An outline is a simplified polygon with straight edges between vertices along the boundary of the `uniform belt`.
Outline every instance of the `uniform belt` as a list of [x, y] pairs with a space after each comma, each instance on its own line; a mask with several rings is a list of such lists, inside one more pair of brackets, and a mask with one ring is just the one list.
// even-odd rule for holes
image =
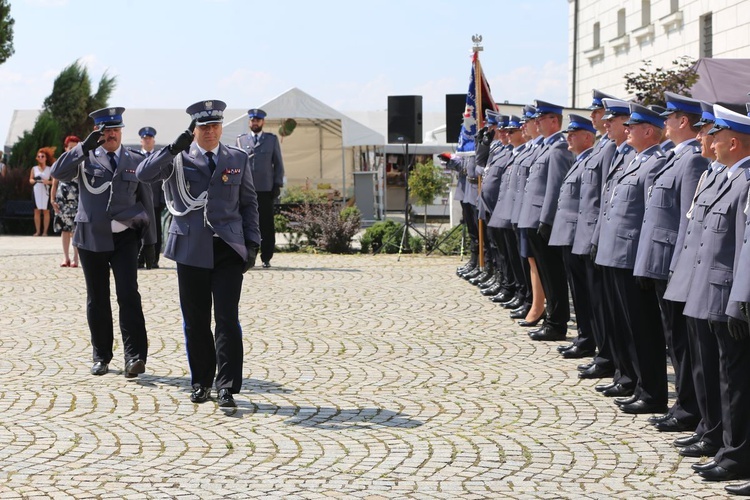
[[472, 184], [478, 184], [478, 177], [467, 177], [467, 180]]

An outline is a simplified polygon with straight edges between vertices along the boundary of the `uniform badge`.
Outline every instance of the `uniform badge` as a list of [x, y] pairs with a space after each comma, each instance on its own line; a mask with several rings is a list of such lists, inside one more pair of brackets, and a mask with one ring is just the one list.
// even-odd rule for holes
[[222, 180], [225, 184], [228, 180], [228, 175], [224, 174], [222, 176]]

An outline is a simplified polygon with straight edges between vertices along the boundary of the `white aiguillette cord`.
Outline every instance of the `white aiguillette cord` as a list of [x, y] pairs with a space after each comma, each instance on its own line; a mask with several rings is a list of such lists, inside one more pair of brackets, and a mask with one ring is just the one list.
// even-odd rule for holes
[[100, 187], [95, 187], [90, 184], [85, 174], [84, 167], [85, 160], [82, 160], [79, 165], [79, 176], [82, 180], [85, 187], [87, 191], [95, 195], [101, 194], [109, 188], [111, 184], [111, 181], [105, 181]]
[[[182, 154], [178, 152], [173, 161], [173, 170], [169, 177], [165, 179], [163, 184], [164, 188], [166, 205], [169, 212], [174, 216], [183, 216], [192, 211], [204, 209], [204, 222], [207, 223], [205, 215], [205, 208], [207, 201], [207, 191], [202, 192], [198, 197], [193, 197], [189, 191], [189, 186], [185, 179], [182, 158]], [[176, 178], [176, 182], [179, 198], [186, 208], [184, 211], [180, 212], [174, 208], [174, 195], [173, 195], [171, 186], [167, 181], [174, 175]]]

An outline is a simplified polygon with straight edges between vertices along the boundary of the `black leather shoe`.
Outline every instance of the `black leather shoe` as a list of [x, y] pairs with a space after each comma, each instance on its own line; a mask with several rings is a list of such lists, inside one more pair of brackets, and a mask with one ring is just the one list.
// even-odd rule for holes
[[269, 261], [264, 261], [262, 264], [262, 268], [267, 269], [271, 267], [271, 265]]
[[126, 364], [124, 374], [125, 378], [134, 378], [141, 374], [145, 372], [145, 362], [139, 359], [130, 359]]
[[620, 409], [624, 412], [630, 414], [662, 413], [667, 412], [667, 407], [665, 403], [660, 404], [658, 403], [649, 403], [643, 400], [638, 400], [632, 403], [620, 405]]
[[548, 326], [544, 326], [540, 329], [530, 335], [530, 338], [535, 341], [562, 341], [566, 339], [566, 330], [557, 330]]
[[576, 345], [569, 349], [562, 351], [562, 356], [567, 359], [577, 359], [594, 356], [595, 351], [590, 349], [582, 348]]
[[211, 387], [203, 387], [198, 385], [194, 385], [193, 390], [190, 396], [191, 402], [196, 403], [201, 403], [205, 402], [210, 399]]
[[681, 432], [695, 430], [696, 425], [681, 421], [676, 418], [672, 417], [661, 422], [657, 422], [654, 426], [658, 431], [663, 432]]
[[460, 277], [464, 274], [469, 272], [475, 268], [476, 264], [469, 262], [462, 266], [456, 269], [456, 274]]
[[717, 465], [717, 466], [698, 473], [702, 478], [708, 481], [728, 481], [747, 478], [749, 475], [745, 473], [731, 471], [721, 466]]
[[612, 382], [608, 384], [603, 384], [595, 386], [595, 390], [598, 392], [602, 392], [608, 389], [612, 389], [613, 388], [617, 385], [615, 382]]
[[572, 348], [575, 347], [575, 344], [573, 343], [570, 344], [557, 346], [556, 350], [560, 353], [561, 353], [564, 351]]
[[490, 274], [486, 271], [482, 271], [481, 273], [474, 277], [470, 279], [468, 279], [469, 283], [476, 286], [485, 281], [491, 278], [492, 275]]
[[709, 457], [714, 457], [719, 450], [719, 447], [712, 446], [704, 441], [702, 440], [688, 446], [684, 447], [679, 450], [679, 454], [683, 456], [699, 458], [704, 456]]
[[546, 318], [546, 314], [544, 311], [537, 319], [530, 321], [524, 320], [519, 322], [519, 326], [524, 327], [534, 327], [541, 321]]
[[698, 433], [694, 433], [689, 436], [678, 438], [673, 441], [673, 445], [676, 447], [685, 447], [690, 446], [697, 443], [701, 441], [701, 435], [697, 434]]
[[494, 286], [499, 285], [499, 283], [496, 275], [492, 275], [489, 279], [478, 284], [478, 288], [483, 291]]
[[583, 364], [578, 365], [577, 368], [578, 371], [585, 371], [591, 369], [595, 364], [593, 360], [591, 362]]
[[614, 399], [614, 403], [619, 406], [629, 405], [638, 401], [638, 396], [632, 395], [628, 397], [616, 398]]
[[715, 467], [718, 465], [714, 460], [710, 460], [710, 461], [703, 463], [696, 463], [691, 465], [691, 468], [696, 472], [698, 472], [710, 469]]
[[531, 306], [524, 303], [523, 299], [517, 298], [512, 298], [510, 301], [502, 304], [502, 307], [511, 311], [512, 312], [523, 308], [527, 311], [530, 310]]
[[461, 277], [467, 281], [476, 277], [480, 275], [483, 272], [478, 268], [474, 269], [468, 273], [462, 275]]
[[725, 490], [731, 494], [741, 496], [750, 496], [750, 482], [738, 485], [729, 485], [725, 486]]
[[480, 287], [480, 293], [484, 296], [491, 297], [496, 296], [500, 293], [502, 289], [502, 285], [497, 282], [491, 286], [483, 288]]
[[220, 389], [218, 393], [218, 405], [221, 407], [237, 407], [236, 403], [232, 395], [228, 389]]
[[91, 374], [94, 375], [100, 376], [105, 374], [108, 373], [108, 363], [101, 362], [98, 362], [94, 363], [91, 369]]
[[[589, 369], [583, 370], [579, 372], [578, 377], [582, 379], [592, 379], [612, 377], [614, 374], [614, 370], [605, 368], [599, 365], [593, 364]], [[624, 396], [632, 394], [632, 390], [628, 393], [621, 393], [605, 394], [605, 390], [602, 393], [609, 396]]]
[[670, 413], [666, 413], [662, 415], [656, 415], [652, 416], [647, 419], [647, 422], [651, 424], [657, 424], [657, 423], [665, 421], [671, 418], [673, 418], [671, 414]]
[[618, 383], [619, 384], [615, 384], [613, 388], [602, 391], [602, 395], [609, 397], [621, 397], [630, 396], [634, 393], [632, 388], [628, 388]]
[[512, 319], [521, 319], [525, 318], [528, 314], [530, 309], [529, 307], [521, 306], [521, 307], [510, 312], [509, 317]]
[[515, 300], [515, 296], [511, 294], [507, 293], [498, 293], [498, 294], [490, 298], [490, 301], [494, 303], [498, 303], [502, 305], [509, 303]]

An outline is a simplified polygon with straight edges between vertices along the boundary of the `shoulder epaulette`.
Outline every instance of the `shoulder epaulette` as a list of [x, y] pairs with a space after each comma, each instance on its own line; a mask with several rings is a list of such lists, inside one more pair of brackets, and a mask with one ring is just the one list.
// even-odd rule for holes
[[247, 133], [243, 133], [241, 134], [240, 134], [236, 137], [239, 137], [237, 138], [249, 135]]
[[246, 153], [245, 150], [235, 146], [227, 144], [224, 144], [225, 147], [230, 150], [234, 150]]

